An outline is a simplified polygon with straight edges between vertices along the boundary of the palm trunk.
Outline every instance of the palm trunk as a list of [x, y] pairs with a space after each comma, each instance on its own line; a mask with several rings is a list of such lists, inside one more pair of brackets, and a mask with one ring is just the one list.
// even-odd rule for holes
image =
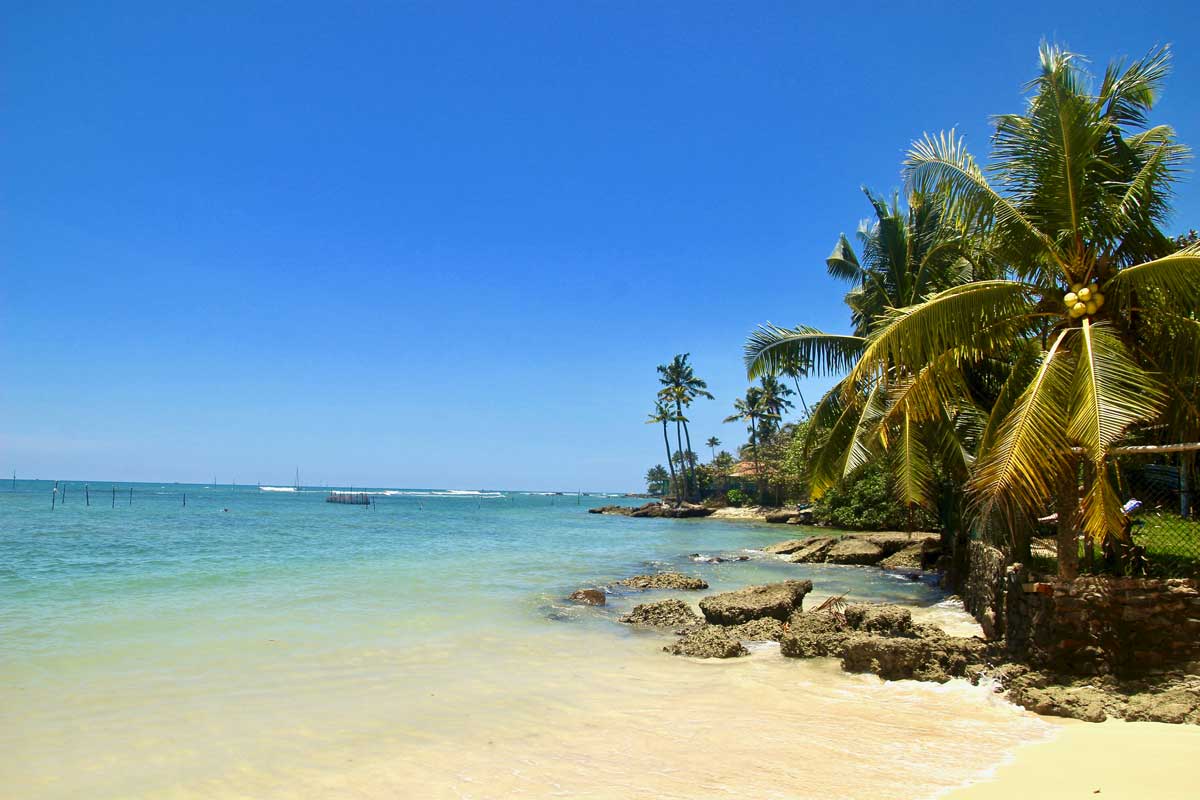
[[756, 486], [756, 492], [759, 505], [762, 505], [763, 490], [761, 472], [757, 442], [757, 419], [752, 417], [751, 438], [752, 451], [755, 464]]
[[809, 410], [799, 386], [798, 377], [793, 378], [796, 393], [800, 400], [806, 419], [809, 415]]
[[698, 483], [696, 480], [693, 460], [691, 456], [692, 450], [690, 443], [690, 434], [688, 428], [687, 423], [683, 421], [683, 428], [685, 440], [687, 448], [684, 453], [685, 467], [689, 470], [688, 489], [691, 498], [694, 486], [696, 495], [698, 493]]
[[[672, 486], [674, 486], [676, 494], [676, 499], [678, 502], [678, 483], [675, 475], [675, 471], [671, 456], [671, 448], [670, 450], [667, 422], [664, 417], [663, 424], [664, 442], [668, 457], [667, 461], [670, 472]], [[666, 492], [663, 493], [665, 498]]]
[[1059, 580], [1067, 581], [1074, 580], [1078, 574], [1078, 546], [1076, 533], [1079, 504], [1077, 484], [1077, 470], [1073, 461], [1070, 468], [1060, 479], [1056, 499], [1056, 510], [1058, 514], [1056, 544]]
[[681, 423], [678, 417], [682, 416], [677, 402], [677, 419], [675, 419], [677, 439], [677, 451], [681, 456], [681, 466], [684, 472], [685, 490], [686, 495], [690, 489], [687, 485], [686, 469], [687, 467], [686, 458], [683, 454], [683, 448], [681, 428]]

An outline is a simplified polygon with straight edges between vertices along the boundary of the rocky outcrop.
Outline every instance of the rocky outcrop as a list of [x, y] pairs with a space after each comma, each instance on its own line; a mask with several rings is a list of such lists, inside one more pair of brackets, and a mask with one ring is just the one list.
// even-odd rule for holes
[[915, 533], [884, 532], [880, 533], [857, 533], [838, 536], [817, 536], [806, 539], [794, 539], [766, 547], [763, 551], [785, 556], [791, 563], [825, 563], [849, 565], [879, 565], [888, 568], [921, 569], [936, 560], [940, 545], [940, 535], [932, 533]]
[[775, 618], [767, 617], [736, 625], [724, 626], [728, 634], [742, 642], [751, 641], [778, 641], [782, 638], [785, 628], [784, 623]]
[[[764, 552], [777, 555], [790, 555], [807, 547], [815, 540], [811, 538], [806, 539], [793, 539], [766, 546], [762, 548]], [[828, 537], [817, 537], [824, 539], [830, 538]]]
[[714, 510], [701, 505], [689, 503], [684, 503], [678, 506], [660, 502], [651, 502], [639, 507], [612, 505], [593, 508], [588, 509], [589, 513], [627, 516], [639, 518], [653, 517], [676, 518], [705, 517], [712, 514]]
[[1010, 701], [1036, 713], [1100, 723], [1109, 717], [1135, 721], [1200, 724], [1200, 676], [1183, 673], [1167, 673], [1150, 679], [1118, 680], [1111, 677], [1076, 678], [1033, 670], [1021, 664], [1006, 664], [994, 669], [980, 667], [967, 669], [967, 678], [976, 685], [987, 678], [998, 692], [1006, 691]]
[[729, 658], [748, 655], [748, 651], [735, 636], [731, 635], [732, 629], [713, 625], [704, 625], [687, 632], [673, 644], [663, 647], [664, 651], [677, 655], [698, 658]]
[[672, 598], [635, 606], [629, 613], [620, 617], [619, 622], [640, 626], [666, 628], [684, 628], [698, 624], [702, 621], [689, 605], [680, 600]]
[[614, 585], [641, 590], [661, 589], [672, 590], [700, 590], [709, 588], [707, 582], [697, 577], [674, 572], [666, 572], [653, 574], [640, 575], [618, 581]]
[[781, 509], [767, 512], [764, 516], [765, 522], [775, 524], [783, 524], [788, 522], [797, 516], [797, 512], [793, 509]]
[[826, 551], [824, 561], [828, 563], [851, 565], [873, 565], [882, 560], [886, 555], [885, 550], [871, 541], [857, 538], [843, 538]]
[[811, 581], [794, 581], [755, 586], [703, 598], [700, 602], [701, 609], [707, 621], [714, 624], [734, 625], [768, 617], [783, 621], [802, 606], [804, 596], [813, 589]]
[[841, 659], [843, 669], [852, 672], [869, 672], [888, 680], [913, 679], [944, 682], [953, 677], [964, 675], [971, 665], [983, 663], [989, 653], [983, 640], [948, 636], [936, 627], [913, 624], [909, 610], [899, 606], [857, 604], [847, 607], [842, 615], [831, 611], [793, 614], [781, 642], [781, 652], [788, 657], [836, 657]]
[[606, 596], [604, 591], [600, 589], [590, 588], [578, 590], [572, 593], [568, 599], [573, 602], [587, 605], [602, 606], [606, 604]]

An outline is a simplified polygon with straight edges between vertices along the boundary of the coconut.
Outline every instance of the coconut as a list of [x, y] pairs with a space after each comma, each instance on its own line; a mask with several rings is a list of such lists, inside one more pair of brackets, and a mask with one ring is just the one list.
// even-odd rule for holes
[[1096, 304], [1097, 308], [1103, 307], [1104, 301], [1104, 295], [1096, 292], [1092, 296], [1092, 301]]
[[1075, 283], [1070, 286], [1073, 292], [1077, 293], [1083, 288], [1083, 284], [1079, 283]]
[[1090, 301], [1086, 303], [1086, 313], [1089, 315], [1094, 315], [1098, 309], [1097, 305], [1094, 301]]
[[1089, 300], [1091, 296], [1092, 292], [1089, 287], [1082, 287], [1077, 293], [1078, 299], [1085, 302]]
[[1078, 300], [1078, 295], [1074, 292], [1070, 292], [1065, 295], [1063, 299], [1065, 304], [1068, 308], [1072, 307]]
[[1071, 309], [1071, 315], [1073, 318], [1077, 318], [1083, 315], [1087, 310], [1085, 302], [1076, 302]]

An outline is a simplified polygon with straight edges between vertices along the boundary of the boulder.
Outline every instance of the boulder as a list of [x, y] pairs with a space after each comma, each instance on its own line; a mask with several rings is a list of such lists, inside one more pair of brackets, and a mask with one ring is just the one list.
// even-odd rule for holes
[[587, 513], [596, 514], [621, 515], [628, 516], [632, 515], [635, 510], [632, 506], [609, 505], [607, 506], [589, 508]]
[[800, 611], [792, 614], [788, 622], [787, 629], [780, 640], [781, 651], [784, 656], [796, 658], [804, 658], [840, 656], [842, 647], [850, 634], [849, 628], [844, 619], [828, 611], [819, 611], [808, 613]]
[[695, 658], [729, 658], [747, 655], [748, 652], [738, 639], [730, 635], [729, 630], [720, 626], [704, 625], [688, 632], [674, 643], [663, 648], [668, 653]]
[[825, 552], [823, 560], [827, 563], [850, 565], [874, 565], [883, 559], [886, 555], [884, 549], [874, 542], [854, 537], [844, 537]]
[[844, 617], [849, 628], [868, 633], [875, 633], [890, 636], [908, 636], [914, 632], [910, 610], [901, 606], [873, 604], [854, 604], [846, 607]]
[[924, 570], [928, 564], [936, 559], [937, 548], [931, 548], [927, 541], [923, 540], [909, 545], [879, 561], [879, 566], [884, 569], [899, 570]]
[[818, 563], [824, 561], [825, 555], [837, 541], [835, 537], [814, 537], [805, 541], [804, 546], [794, 551], [787, 556], [786, 560], [792, 563]]
[[666, 572], [653, 574], [640, 575], [618, 581], [615, 585], [642, 590], [658, 589], [681, 590], [699, 590], [708, 588], [708, 584], [700, 578], [673, 572]]
[[848, 638], [842, 647], [842, 667], [849, 672], [870, 672], [886, 680], [916, 679], [931, 680], [941, 683], [948, 681], [949, 677], [931, 657], [930, 645], [923, 640], [915, 638], [894, 637], [870, 634], [857, 634]]
[[773, 544], [762, 548], [764, 552], [779, 555], [788, 555], [793, 553], [806, 547], [812, 543], [814, 539], [793, 539]]
[[662, 503], [652, 502], [632, 510], [629, 515], [635, 517], [688, 518], [710, 516], [714, 510], [698, 504], [684, 503], [678, 506]]
[[575, 591], [568, 598], [573, 602], [587, 605], [602, 606], [606, 604], [606, 596], [604, 591], [600, 589], [590, 588]]
[[1109, 715], [1109, 708], [1114, 698], [1099, 689], [1086, 686], [1054, 686], [1037, 687], [1022, 685], [1016, 685], [1008, 691], [1008, 700], [1038, 714], [1079, 719], [1090, 722], [1103, 722]]
[[784, 509], [766, 512], [764, 518], [767, 523], [778, 524], [782, 524], [786, 523], [791, 519], [796, 516], [797, 511], [789, 509]]
[[683, 601], [672, 598], [635, 606], [631, 612], [618, 618], [620, 622], [633, 625], [653, 627], [683, 628], [701, 622], [701, 618]]
[[748, 587], [740, 590], [704, 597], [699, 604], [707, 621], [714, 624], [735, 625], [767, 617], [785, 621], [795, 610], [801, 608], [804, 596], [812, 589], [812, 582], [791, 580], [778, 583]]

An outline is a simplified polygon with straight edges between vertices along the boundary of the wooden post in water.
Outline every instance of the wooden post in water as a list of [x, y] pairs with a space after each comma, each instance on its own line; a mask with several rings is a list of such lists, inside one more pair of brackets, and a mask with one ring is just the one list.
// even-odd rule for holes
[[116, 491], [115, 484], [112, 488], [112, 508], [116, 509], [115, 508], [115, 493]]
[[182, 506], [185, 507], [186, 507], [186, 493], [184, 493], [183, 498], [183, 502]]
[[56, 481], [52, 491], [52, 510], [54, 510], [57, 497], [58, 493], [58, 481]]
[[65, 503], [67, 492], [67, 485], [64, 481], [62, 488], [62, 492], [60, 500], [62, 501], [59, 503], [65, 505]]
[[134, 488], [130, 487], [129, 492], [129, 497], [128, 504], [130, 507], [132, 503], [133, 489]]
[[85, 505], [90, 507], [90, 497], [89, 486], [85, 482]]

